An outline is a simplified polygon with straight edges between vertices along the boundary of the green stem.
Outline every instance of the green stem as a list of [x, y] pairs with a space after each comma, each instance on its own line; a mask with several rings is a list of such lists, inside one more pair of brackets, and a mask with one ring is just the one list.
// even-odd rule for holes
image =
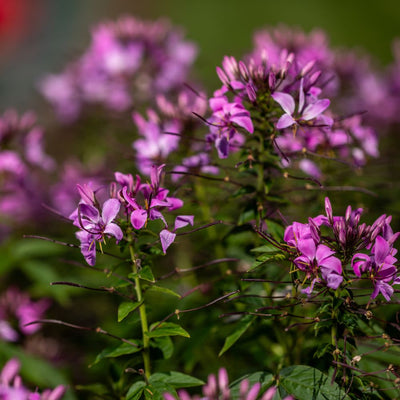
[[[143, 345], [143, 349], [142, 353], [144, 365], [144, 373], [146, 380], [150, 377], [150, 356], [149, 352], [150, 344], [150, 340], [148, 336], [149, 329], [148, 328], [148, 324], [145, 303], [144, 305], [143, 299], [143, 295], [140, 283], [140, 279], [136, 274], [134, 279], [135, 285], [135, 289], [138, 303], [143, 303], [139, 307], [139, 312], [140, 316], [142, 333]], [[132, 266], [134, 274], [138, 272], [135, 254], [132, 246], [130, 244], [129, 248], [132, 262]]]

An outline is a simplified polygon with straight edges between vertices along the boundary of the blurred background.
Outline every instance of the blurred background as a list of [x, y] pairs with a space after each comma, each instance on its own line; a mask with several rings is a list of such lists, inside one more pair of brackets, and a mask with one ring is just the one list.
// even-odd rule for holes
[[37, 112], [39, 105], [35, 84], [47, 73], [60, 71], [65, 64], [79, 54], [88, 44], [90, 27], [100, 21], [129, 13], [144, 19], [169, 18], [173, 24], [182, 26], [188, 38], [199, 44], [200, 51], [197, 63], [199, 78], [212, 87], [217, 84], [215, 68], [226, 54], [239, 56], [249, 50], [254, 30], [269, 25], [286, 24], [300, 27], [308, 31], [317, 27], [325, 29], [333, 46], [361, 47], [375, 55], [381, 63], [387, 63], [392, 59], [391, 48], [393, 38], [400, 35], [400, 4], [397, 0], [361, 1], [330, 0], [326, 1], [312, 0], [303, 1], [291, 0], [284, 1], [252, 0], [245, 2], [241, 0], [204, 0], [200, 1], [172, 0], [127, 1], [123, 0], [0, 0], [0, 106], [2, 110], [12, 107], [22, 110], [33, 107]]

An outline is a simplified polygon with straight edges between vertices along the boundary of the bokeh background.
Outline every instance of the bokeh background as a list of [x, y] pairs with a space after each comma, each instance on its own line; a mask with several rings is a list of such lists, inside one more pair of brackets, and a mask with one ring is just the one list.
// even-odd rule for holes
[[174, 25], [182, 26], [188, 38], [199, 44], [200, 51], [197, 63], [199, 78], [214, 88], [217, 83], [215, 68], [226, 54], [240, 56], [250, 48], [252, 34], [255, 29], [269, 25], [285, 24], [300, 27], [308, 31], [317, 27], [325, 30], [334, 46], [360, 47], [375, 55], [381, 64], [390, 62], [392, 40], [400, 34], [400, 2], [396, 0], [365, 1], [327, 0], [288, 0], [284, 1], [258, 0], [144, 0], [0, 0], [0, 109], [14, 107], [22, 111], [33, 106], [37, 112], [41, 104], [34, 84], [47, 73], [60, 71], [64, 65], [88, 45], [90, 27], [101, 20], [114, 18], [123, 14], [131, 13], [138, 17], [149, 19], [168, 17]]

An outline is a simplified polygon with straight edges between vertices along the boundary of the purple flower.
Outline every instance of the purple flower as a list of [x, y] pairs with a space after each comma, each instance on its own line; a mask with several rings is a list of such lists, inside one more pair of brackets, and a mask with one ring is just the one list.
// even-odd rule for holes
[[177, 135], [172, 135], [167, 133], [174, 133], [179, 134], [181, 129], [178, 120], [170, 120], [162, 123], [156, 113], [152, 110], [147, 110], [149, 120], [147, 122], [140, 114], [136, 113], [133, 114], [133, 119], [139, 131], [139, 133], [143, 138], [137, 140], [132, 144], [137, 153], [138, 167], [141, 172], [148, 175], [150, 173], [152, 165], [156, 162], [164, 161], [170, 153], [178, 148], [180, 137]]
[[317, 100], [313, 103], [305, 105], [305, 96], [303, 88], [303, 78], [300, 83], [299, 96], [299, 101], [297, 111], [297, 115], [295, 115], [295, 100], [290, 94], [282, 92], [274, 92], [271, 96], [282, 108], [285, 112], [279, 119], [276, 125], [276, 129], [284, 129], [293, 125], [298, 125], [304, 122], [314, 119], [324, 112], [330, 105], [330, 99]]
[[239, 99], [235, 99], [235, 102], [229, 103], [227, 98], [224, 96], [210, 98], [210, 106], [213, 112], [212, 117], [209, 119], [211, 132], [207, 139], [214, 142], [220, 158], [227, 158], [231, 148], [240, 145], [243, 140], [237, 126], [238, 126], [250, 133], [254, 133], [254, 129], [250, 114], [239, 101]]
[[372, 281], [374, 285], [374, 290], [371, 295], [371, 299], [375, 299], [380, 292], [388, 302], [389, 301], [394, 292], [392, 285], [400, 284], [400, 278], [396, 277], [397, 273], [397, 267], [394, 265], [398, 260], [394, 257], [398, 251], [392, 247], [382, 236], [377, 236], [370, 255], [359, 253], [355, 254], [352, 259], [352, 266], [356, 276], [361, 277], [363, 273], [367, 273], [368, 276]]
[[11, 358], [4, 366], [0, 374], [0, 398], [3, 400], [60, 400], [64, 396], [66, 389], [65, 385], [60, 385], [53, 389], [47, 389], [41, 394], [36, 391], [32, 392], [24, 386], [21, 378], [18, 374], [21, 365], [17, 358]]
[[73, 222], [74, 225], [83, 229], [75, 234], [81, 243], [81, 251], [85, 259], [91, 266], [95, 265], [96, 257], [96, 241], [100, 242], [104, 241], [106, 235], [115, 237], [118, 243], [123, 237], [123, 233], [120, 227], [113, 222], [120, 210], [120, 202], [116, 199], [108, 199], [103, 205], [101, 215], [97, 207], [86, 202], [92, 202], [96, 203], [89, 186], [80, 186], [81, 195], [83, 195], [82, 200], [77, 209], [69, 217]]
[[[232, 396], [229, 386], [229, 381], [227, 372], [225, 368], [221, 368], [218, 373], [218, 377], [211, 373], [208, 377], [207, 383], [202, 387], [203, 396], [196, 395], [192, 396], [184, 390], [180, 390], [178, 393], [178, 400], [216, 400], [214, 399], [229, 400], [236, 398], [239, 400], [255, 400], [259, 398], [262, 400], [271, 400], [273, 399], [277, 389], [276, 387], [271, 387], [260, 397], [261, 384], [258, 382], [251, 386], [248, 380], [244, 379], [240, 384], [239, 391], [239, 397]], [[164, 400], [175, 400], [175, 398], [172, 394], [164, 393]], [[294, 400], [292, 396], [287, 396], [282, 400]]]
[[340, 260], [332, 255], [336, 253], [328, 247], [322, 244], [316, 245], [313, 239], [305, 239], [298, 243], [298, 248], [301, 254], [301, 255], [294, 260], [295, 265], [301, 270], [306, 272], [306, 278], [314, 278], [312, 282], [312, 286], [305, 290], [306, 293], [310, 294], [316, 281], [320, 281], [317, 277], [320, 271], [323, 279], [326, 283], [327, 287], [334, 289], [338, 288], [343, 280], [342, 273], [342, 266]]
[[175, 235], [176, 230], [184, 227], [190, 224], [191, 225], [193, 226], [194, 220], [194, 216], [192, 215], [182, 215], [175, 218], [175, 225], [173, 230], [172, 232], [166, 229], [162, 230], [160, 233], [160, 237], [162, 248], [165, 255], [168, 248], [174, 241], [176, 237], [176, 233]]

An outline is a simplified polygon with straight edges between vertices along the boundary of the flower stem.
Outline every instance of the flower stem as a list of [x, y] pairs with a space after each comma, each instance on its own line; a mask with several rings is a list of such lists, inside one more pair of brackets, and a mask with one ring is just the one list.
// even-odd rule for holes
[[[140, 283], [140, 278], [136, 275], [134, 279], [135, 285], [135, 289], [138, 303], [142, 303], [139, 307], [139, 312], [140, 316], [142, 333], [143, 345], [143, 351], [142, 351], [144, 366], [144, 374], [146, 381], [150, 376], [150, 356], [149, 352], [150, 344], [150, 340], [148, 336], [149, 331], [147, 318], [146, 309], [144, 302], [142, 302], [143, 298], [143, 295]], [[130, 244], [129, 248], [132, 262], [132, 266], [134, 274], [137, 274], [138, 271], [135, 254], [132, 246]]]

